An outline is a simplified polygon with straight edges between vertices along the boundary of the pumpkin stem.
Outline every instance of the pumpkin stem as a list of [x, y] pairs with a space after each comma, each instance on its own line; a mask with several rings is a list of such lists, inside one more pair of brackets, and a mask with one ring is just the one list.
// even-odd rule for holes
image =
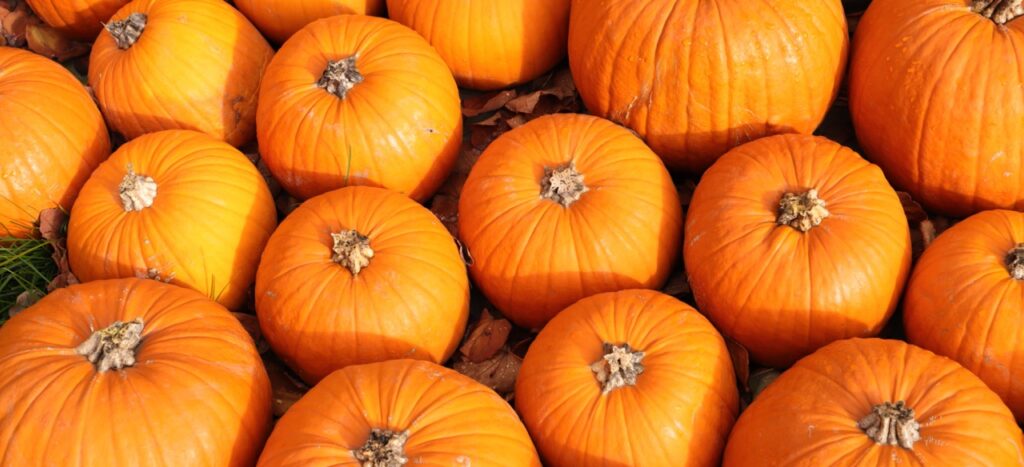
[[148, 18], [144, 13], [132, 13], [125, 19], [107, 23], [103, 26], [114, 38], [119, 49], [126, 50], [136, 43], [146, 26]]
[[117, 321], [105, 328], [92, 333], [89, 338], [75, 348], [76, 353], [87, 358], [89, 362], [93, 363], [99, 372], [104, 372], [110, 369], [118, 370], [135, 365], [135, 351], [140, 342], [143, 328], [143, 318], [137, 318], [129, 322]]
[[369, 238], [360, 234], [355, 230], [345, 230], [340, 232], [331, 234], [334, 243], [332, 249], [334, 253], [332, 260], [348, 269], [354, 276], [358, 275], [360, 271], [369, 265], [371, 259], [374, 255], [374, 250], [370, 247]]
[[569, 163], [552, 169], [545, 167], [544, 171], [545, 173], [541, 183], [541, 197], [547, 199], [554, 201], [560, 204], [564, 207], [568, 207], [580, 199], [580, 197], [590, 189], [584, 184], [584, 176], [576, 170], [574, 162]]
[[1002, 25], [1019, 17], [1024, 15], [1024, 0], [974, 0], [970, 8], [971, 11], [982, 15], [990, 19], [998, 25]]
[[590, 368], [595, 374], [597, 380], [602, 386], [602, 394], [606, 394], [621, 387], [635, 385], [638, 377], [644, 370], [642, 363], [645, 354], [641, 351], [634, 351], [627, 342], [620, 346], [609, 343], [604, 343], [603, 348], [604, 354], [601, 359], [591, 364]]
[[127, 164], [127, 172], [119, 185], [119, 194], [123, 207], [126, 212], [139, 211], [151, 206], [154, 202], [157, 192], [157, 185], [154, 179], [148, 176], [136, 174], [131, 163]]
[[1017, 280], [1024, 280], [1024, 243], [1018, 243], [1015, 247], [1008, 252], [1005, 258], [1005, 262], [1010, 275]]
[[363, 446], [353, 451], [353, 455], [360, 463], [362, 467], [401, 467], [409, 461], [404, 452], [404, 446], [409, 437], [409, 431], [398, 433], [388, 430], [373, 428], [370, 437]]
[[357, 55], [353, 55], [346, 58], [335, 61], [329, 61], [327, 67], [318, 81], [317, 86], [342, 99], [346, 98], [348, 92], [356, 85], [364, 81], [364, 77], [358, 70], [356, 64]]
[[811, 189], [802, 194], [785, 193], [780, 201], [777, 220], [777, 225], [788, 225], [802, 232], [806, 232], [821, 223], [823, 219], [827, 218], [830, 214], [826, 207], [826, 202], [818, 197], [817, 189]]
[[895, 403], [887, 402], [875, 405], [870, 413], [858, 422], [858, 427], [864, 431], [870, 439], [879, 444], [886, 445], [899, 446], [905, 449], [912, 450], [913, 444], [921, 439], [919, 431], [921, 425], [915, 418], [914, 410], [906, 406], [904, 401], [899, 401]]

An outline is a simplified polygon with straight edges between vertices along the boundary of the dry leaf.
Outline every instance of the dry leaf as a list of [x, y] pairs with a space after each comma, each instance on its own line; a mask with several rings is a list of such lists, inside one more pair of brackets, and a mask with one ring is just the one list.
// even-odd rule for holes
[[450, 195], [439, 194], [433, 198], [430, 209], [448, 230], [453, 237], [458, 235], [458, 198]]
[[750, 381], [749, 390], [753, 398], [755, 398], [777, 378], [781, 373], [777, 370], [770, 368], [762, 368], [751, 374], [749, 381]]
[[736, 377], [740, 385], [741, 389], [745, 391], [749, 389], [750, 371], [750, 359], [748, 350], [741, 344], [730, 337], [724, 336], [727, 347], [733, 364]]
[[486, 361], [474, 363], [462, 358], [452, 366], [457, 371], [468, 376], [509, 399], [514, 389], [516, 379], [523, 360], [507, 348], [503, 348], [495, 355]]
[[45, 294], [37, 290], [32, 290], [28, 291], [24, 291], [16, 297], [15, 304], [8, 310], [8, 317], [12, 317], [39, 301]]
[[62, 62], [66, 60], [84, 55], [89, 52], [90, 48], [88, 44], [70, 40], [62, 35], [56, 30], [44, 24], [28, 24], [26, 30], [25, 35], [29, 49], [36, 53], [56, 60]]
[[309, 390], [309, 387], [297, 377], [292, 375], [285, 365], [272, 354], [269, 353], [264, 356], [263, 361], [265, 366], [270, 380], [272, 391], [272, 409], [274, 417], [280, 417]]
[[64, 211], [58, 208], [49, 208], [40, 212], [38, 221], [39, 231], [43, 239], [53, 242], [64, 239], [65, 227], [68, 217]]
[[28, 25], [34, 23], [38, 25], [39, 21], [24, 3], [19, 3], [14, 9], [7, 12], [0, 21], [0, 31], [7, 45], [15, 47], [20, 47], [25, 45], [25, 38]]
[[663, 293], [676, 297], [686, 296], [692, 293], [685, 270], [681, 269], [671, 276], [662, 290]]
[[475, 117], [479, 115], [497, 110], [505, 106], [511, 100], [517, 97], [517, 91], [513, 89], [509, 89], [494, 93], [482, 94], [468, 97], [462, 100], [462, 112], [465, 117]]
[[912, 225], [919, 223], [928, 219], [929, 217], [927, 213], [920, 204], [913, 200], [909, 193], [898, 190], [897, 194], [903, 207], [904, 211], [909, 223]]
[[480, 363], [493, 357], [505, 346], [513, 325], [506, 319], [495, 319], [486, 307], [481, 314], [480, 320], [475, 324], [459, 350], [462, 356], [471, 363]]

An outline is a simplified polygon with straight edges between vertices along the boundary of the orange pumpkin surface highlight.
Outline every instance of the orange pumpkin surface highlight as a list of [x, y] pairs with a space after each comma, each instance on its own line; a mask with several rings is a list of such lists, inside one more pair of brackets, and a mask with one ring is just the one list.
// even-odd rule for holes
[[291, 195], [303, 199], [349, 185], [374, 185], [398, 191], [422, 202], [440, 186], [453, 166], [462, 142], [462, 120], [458, 90], [447, 66], [424, 39], [411, 30], [390, 20], [356, 15], [341, 15], [312, 22], [287, 41], [269, 66], [261, 91], [257, 121], [259, 145], [263, 159], [275, 177]]
[[222, 0], [134, 0], [116, 12], [92, 47], [88, 80], [112, 129], [132, 140], [146, 133], [170, 129], [187, 129], [201, 131], [236, 146], [249, 142], [255, 135], [256, 104], [261, 77], [273, 54], [271, 47], [250, 22], [239, 12]]
[[254, 463], [267, 435], [271, 412], [270, 382], [250, 337], [227, 309], [193, 291], [149, 280], [121, 279], [86, 283], [56, 290], [0, 327], [0, 464], [16, 466], [146, 466], [248, 466]]
[[785, 367], [831, 341], [851, 337], [864, 337], [877, 334], [891, 315], [899, 299], [911, 262], [911, 246], [907, 220], [897, 195], [880, 170], [849, 149], [819, 136], [783, 135], [765, 138], [739, 147], [726, 154], [704, 174], [692, 198], [686, 221], [684, 249], [685, 266], [698, 306], [721, 331], [746, 347], [755, 361], [777, 368]]
[[384, 14], [385, 0], [236, 0], [234, 4], [271, 40], [276, 43], [283, 43], [296, 32], [315, 20], [342, 14], [350, 14], [378, 16]]
[[267, 245], [257, 274], [256, 307], [263, 334], [277, 354], [306, 381], [315, 383], [335, 370], [350, 365], [405, 357], [443, 363], [454, 351], [465, 330], [469, 304], [469, 282], [462, 260], [450, 233], [428, 209], [397, 193], [373, 187], [348, 187], [313, 198], [292, 212], [282, 223]]
[[81, 281], [125, 277], [146, 277], [197, 290], [232, 309], [240, 308], [255, 277], [259, 256], [276, 224], [275, 205], [262, 176], [247, 158], [230, 145], [194, 131], [169, 130], [143, 136], [124, 145], [95, 171], [84, 186], [69, 218], [67, 242], [71, 269]]
[[956, 465], [1001, 466], [1024, 465], [1021, 431], [1007, 407], [978, 378], [953, 361], [901, 341], [874, 339], [849, 339], [830, 344], [801, 360], [771, 383], [741, 415], [730, 436], [723, 463], [723, 467], [745, 467], [758, 465], [813, 466], [909, 466]]
[[445, 60], [460, 86], [481, 90], [494, 90], [529, 81], [549, 70], [565, 57], [569, 18], [570, 0], [388, 0], [388, 12], [392, 19], [410, 27], [425, 37]]
[[584, 115], [560, 114], [538, 118], [499, 137], [484, 152], [469, 174], [459, 201], [459, 231], [474, 260], [469, 272], [489, 300], [515, 323], [528, 328], [540, 328], [557, 313], [579, 299], [602, 292], [636, 288], [656, 288], [664, 283], [677, 256], [681, 227], [681, 206], [673, 183], [661, 160], [631, 132], [600, 118]]
[[278, 422], [259, 460], [259, 467], [298, 466], [397, 466], [405, 464], [539, 467], [540, 463], [528, 434], [512, 408], [496, 393], [466, 376], [432, 363], [414, 360], [394, 360], [384, 362], [351, 366], [332, 373], [301, 398]]
[[43, 21], [67, 37], [83, 41], [93, 41], [103, 28], [105, 22], [120, 8], [130, 0], [26, 0], [30, 7]]

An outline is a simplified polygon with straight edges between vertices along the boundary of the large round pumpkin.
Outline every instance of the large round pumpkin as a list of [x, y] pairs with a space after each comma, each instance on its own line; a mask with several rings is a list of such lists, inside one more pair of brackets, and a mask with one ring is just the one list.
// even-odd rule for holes
[[803, 359], [772, 382], [741, 415], [729, 439], [723, 462], [724, 467], [744, 467], [756, 465], [799, 466], [967, 466], [1024, 466], [1021, 431], [1009, 410], [983, 382], [953, 361], [901, 341], [874, 339], [849, 339], [830, 344]]
[[384, 14], [385, 0], [236, 0], [235, 4], [266, 36], [276, 43], [282, 43], [307, 24], [318, 19], [343, 14], [378, 15]]
[[240, 308], [254, 279], [259, 256], [276, 224], [276, 213], [273, 199], [261, 175], [245, 156], [229, 145], [196, 131], [170, 130], [147, 135], [124, 145], [96, 170], [85, 184], [70, 216], [67, 243], [72, 271], [82, 281], [123, 277], [146, 277], [197, 290], [232, 309]]
[[565, 57], [570, 6], [571, 0], [388, 0], [388, 11], [391, 18], [414, 29], [426, 38], [448, 64], [460, 86], [482, 90], [499, 89], [534, 79], [550, 69]]
[[64, 35], [81, 41], [92, 41], [103, 28], [105, 22], [121, 7], [130, 1], [128, 0], [27, 0], [30, 7], [42, 20], [59, 31]]
[[332, 373], [301, 398], [278, 422], [259, 460], [259, 467], [296, 466], [308, 467], [346, 465], [363, 466], [440, 465], [540, 467], [540, 463], [528, 434], [513, 409], [496, 393], [466, 376], [433, 363], [414, 360], [393, 360], [384, 362], [351, 366]]
[[1024, 75], [1017, 64], [1024, 60], [1024, 20], [1012, 19], [1024, 12], [1018, 0], [875, 0], [860, 21], [856, 33], [850, 79], [850, 107], [857, 136], [867, 155], [879, 164], [897, 187], [904, 189], [931, 210], [959, 217], [991, 208], [1024, 209]]
[[90, 58], [89, 82], [111, 127], [129, 139], [148, 133], [169, 129], [188, 129], [201, 131], [236, 146], [244, 145], [255, 136], [256, 103], [261, 77], [273, 54], [271, 47], [255, 28], [242, 14], [222, 0], [134, 0], [113, 15], [94, 44]]
[[723, 333], [742, 343], [759, 363], [784, 368], [828, 342], [849, 337], [868, 337], [879, 332], [897, 305], [910, 265], [911, 249], [908, 225], [901, 203], [879, 168], [867, 162], [851, 150], [819, 136], [779, 135], [752, 142], [730, 151], [704, 174], [693, 196], [687, 215], [684, 246], [686, 270], [698, 305]]
[[841, 0], [775, 0], [753, 1], [706, 0], [574, 0], [569, 33], [569, 60], [573, 76], [588, 110], [636, 130], [673, 170], [702, 171], [731, 148], [766, 135], [796, 132], [810, 134], [822, 120], [840, 86], [846, 62], [848, 36]]
[[57, 290], [17, 315], [0, 328], [0, 460], [7, 466], [110, 466], [248, 466], [254, 463], [267, 434], [270, 417], [270, 383], [250, 336], [226, 309], [195, 292], [150, 280], [123, 279], [92, 282]]
[[0, 158], [0, 236], [26, 237], [32, 235], [35, 222], [42, 210], [57, 207], [68, 210], [91, 171], [110, 154], [110, 142], [103, 118], [83, 86], [66, 70], [52, 61], [20, 49], [0, 47], [0, 140], [3, 154]]
[[1006, 402], [1018, 419], [1024, 419], [1024, 388], [1020, 383], [1024, 378], [1024, 343], [1021, 338], [1021, 327], [1024, 322], [1024, 214], [1011, 211], [990, 211], [977, 214], [947, 230], [929, 246], [920, 259], [909, 282], [904, 305], [904, 321], [909, 342], [954, 359], [976, 374]]
[[476, 283], [496, 307], [517, 324], [529, 328], [540, 328], [561, 310], [584, 297], [603, 292], [635, 288], [657, 288], [664, 283], [677, 256], [682, 220], [678, 196], [667, 170], [655, 154], [628, 130], [594, 116], [562, 114], [538, 118], [501, 136], [486, 149], [472, 169], [461, 194], [459, 205], [459, 231], [473, 258], [470, 271]]
[[293, 196], [304, 199], [348, 185], [374, 185], [401, 192], [419, 201], [425, 200], [440, 186], [453, 166], [462, 141], [462, 121], [458, 89], [444, 62], [423, 38], [410, 29], [387, 19], [356, 15], [341, 15], [312, 22], [286, 42], [269, 67], [261, 89], [257, 121], [260, 152], [272, 173]]
[[520, 370], [516, 386], [516, 406], [548, 466], [616, 465], [649, 466], [704, 466], [717, 464], [738, 411], [738, 395], [730, 355], [722, 338], [706, 318], [691, 307], [665, 294], [648, 290], [631, 290], [594, 295], [579, 301], [552, 319], [531, 345]]
[[469, 285], [463, 261], [450, 233], [430, 211], [401, 194], [374, 187], [348, 187], [312, 198], [290, 214], [269, 240], [257, 274], [256, 307], [263, 334], [277, 354], [308, 382], [315, 383], [333, 371], [349, 365], [401, 358], [422, 359], [442, 363], [453, 353], [463, 335], [468, 314]]

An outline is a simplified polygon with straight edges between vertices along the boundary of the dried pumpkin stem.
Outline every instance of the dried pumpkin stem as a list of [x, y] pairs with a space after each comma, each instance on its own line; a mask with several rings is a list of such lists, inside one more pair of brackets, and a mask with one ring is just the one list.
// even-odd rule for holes
[[970, 8], [974, 12], [982, 15], [999, 25], [1003, 25], [1023, 15], [1024, 15], [1024, 0], [974, 0]]
[[544, 169], [545, 174], [541, 181], [541, 197], [547, 199], [554, 201], [560, 204], [564, 207], [568, 207], [580, 199], [580, 197], [590, 189], [584, 184], [584, 176], [576, 170], [574, 162], [569, 163], [552, 169], [548, 167]]
[[626, 386], [634, 386], [637, 382], [638, 377], [644, 370], [642, 363], [645, 354], [641, 351], [636, 351], [627, 343], [616, 345], [609, 343], [604, 343], [603, 348], [604, 354], [601, 359], [595, 362], [590, 366], [602, 388], [602, 393], [606, 394], [616, 389]]
[[409, 437], [409, 431], [404, 431], [399, 433], [388, 430], [374, 428], [365, 444], [351, 453], [360, 462], [361, 467], [401, 467], [409, 461], [404, 452], [404, 446]]
[[138, 41], [146, 26], [148, 18], [144, 13], [132, 13], [125, 19], [115, 21], [105, 24], [104, 27], [114, 38], [119, 49], [125, 50], [128, 49]]
[[895, 403], [887, 402], [872, 407], [872, 411], [858, 422], [858, 427], [864, 431], [870, 439], [881, 445], [899, 446], [905, 449], [912, 450], [915, 442], [920, 440], [920, 424], [915, 418], [914, 410], [906, 406], [904, 401], [899, 401]]
[[364, 81], [364, 77], [358, 70], [356, 64], [357, 56], [353, 55], [346, 58], [335, 61], [329, 61], [327, 67], [318, 81], [317, 86], [342, 99], [346, 98], [348, 92], [356, 85]]
[[806, 232], [821, 223], [823, 219], [827, 218], [830, 214], [826, 207], [826, 202], [818, 197], [817, 189], [811, 189], [802, 194], [785, 193], [779, 203], [777, 225], [788, 225], [802, 232]]
[[331, 234], [334, 243], [332, 249], [334, 254], [331, 260], [348, 269], [354, 276], [358, 275], [360, 271], [369, 265], [371, 259], [374, 255], [374, 250], [371, 248], [368, 237], [362, 235], [355, 230], [345, 230], [340, 232]]
[[87, 358], [89, 362], [93, 363], [99, 372], [104, 372], [110, 369], [117, 370], [132, 366], [136, 363], [135, 354], [136, 349], [141, 341], [143, 326], [143, 318], [138, 318], [129, 322], [118, 321], [103, 329], [93, 332], [90, 337], [75, 348], [76, 353]]
[[1015, 247], [1008, 252], [1005, 258], [1006, 266], [1011, 276], [1012, 277], [1017, 280], [1024, 280], [1024, 243], [1018, 243]]
[[126, 212], [140, 211], [151, 206], [154, 202], [157, 192], [157, 184], [153, 178], [135, 173], [132, 164], [127, 164], [127, 172], [119, 185], [119, 196], [122, 202], [123, 207]]

